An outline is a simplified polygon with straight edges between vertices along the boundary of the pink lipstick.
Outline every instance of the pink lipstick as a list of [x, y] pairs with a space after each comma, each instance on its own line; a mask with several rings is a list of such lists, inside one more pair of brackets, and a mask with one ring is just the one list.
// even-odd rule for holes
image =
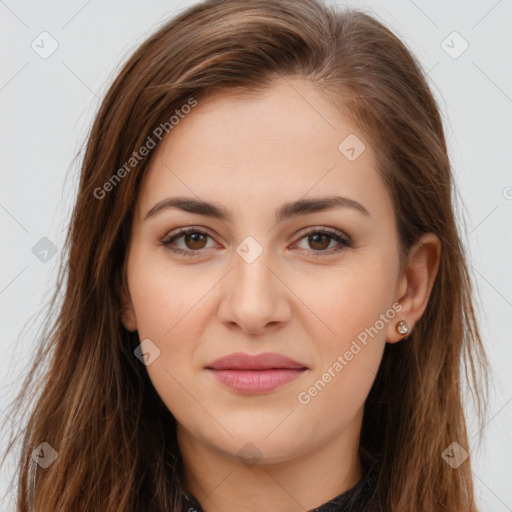
[[280, 354], [270, 352], [254, 355], [238, 352], [218, 359], [206, 366], [207, 370], [212, 373], [215, 378], [224, 385], [237, 391], [248, 394], [257, 394], [271, 391], [298, 378], [308, 367], [303, 364]]

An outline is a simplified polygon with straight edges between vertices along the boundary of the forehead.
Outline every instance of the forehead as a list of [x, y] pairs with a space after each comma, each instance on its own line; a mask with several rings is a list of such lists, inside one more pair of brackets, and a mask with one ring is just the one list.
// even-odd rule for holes
[[271, 199], [277, 197], [291, 200], [309, 194], [323, 194], [337, 192], [344, 195], [365, 196], [367, 201], [376, 201], [376, 195], [388, 194], [378, 173], [374, 154], [369, 142], [351, 122], [309, 82], [297, 79], [282, 79], [263, 91], [249, 92], [225, 90], [212, 93], [199, 99], [196, 107], [179, 122], [160, 143], [143, 180], [139, 200], [145, 203], [146, 211], [151, 207], [150, 202], [162, 199], [166, 195], [184, 193], [206, 199], [214, 193], [219, 202], [230, 203], [250, 198]]
[[[256, 151], [260, 156], [271, 155], [274, 161], [279, 154], [284, 154], [292, 148], [298, 159], [301, 154], [309, 154], [315, 149], [330, 152], [337, 152], [340, 137], [357, 131], [310, 82], [298, 79], [278, 79], [270, 86], [261, 91], [226, 90], [216, 91], [201, 98], [198, 102], [198, 106], [168, 135], [169, 145], [186, 144], [208, 149], [210, 155], [229, 154], [232, 159], [246, 155], [248, 150]], [[234, 145], [235, 140], [244, 146]], [[305, 141], [310, 142], [305, 146], [301, 143]]]

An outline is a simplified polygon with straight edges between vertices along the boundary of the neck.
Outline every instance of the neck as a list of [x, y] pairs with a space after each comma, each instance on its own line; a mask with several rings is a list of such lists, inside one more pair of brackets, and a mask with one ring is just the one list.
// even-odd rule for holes
[[359, 429], [351, 428], [320, 444], [312, 443], [308, 450], [285, 460], [276, 461], [263, 454], [256, 464], [243, 463], [235, 453], [231, 454], [193, 438], [182, 426], [178, 424], [178, 444], [184, 461], [185, 473], [183, 480], [184, 487], [199, 501], [204, 512], [247, 512], [257, 510], [278, 510], [284, 512], [295, 512], [313, 509], [350, 489], [359, 482], [363, 475], [362, 468], [358, 453]]

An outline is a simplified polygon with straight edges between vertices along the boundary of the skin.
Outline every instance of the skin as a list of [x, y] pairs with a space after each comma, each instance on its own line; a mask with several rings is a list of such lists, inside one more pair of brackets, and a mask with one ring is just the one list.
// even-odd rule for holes
[[[306, 80], [279, 80], [261, 94], [248, 96], [223, 90], [206, 96], [162, 141], [140, 186], [127, 255], [123, 323], [129, 331], [138, 331], [140, 340], [151, 339], [161, 353], [146, 369], [155, 388], [178, 422], [178, 444], [185, 462], [184, 484], [207, 512], [270, 510], [293, 512], [312, 509], [354, 486], [363, 475], [357, 451], [364, 403], [376, 375], [386, 343], [396, 343], [404, 338], [394, 330], [398, 320], [406, 319], [411, 331], [425, 309], [438, 267], [441, 245], [437, 236], [428, 233], [413, 247], [406, 272], [399, 274], [398, 243], [392, 200], [377, 170], [378, 166], [369, 141]], [[238, 351], [255, 354], [268, 351], [284, 354], [309, 368], [297, 379], [273, 391], [251, 396], [224, 387], [203, 368], [219, 357]], [[393, 303], [403, 308], [306, 404], [298, 402], [298, 394], [309, 389], [365, 329], [373, 326], [382, 314], [393, 309]], [[327, 196], [336, 193], [363, 204], [369, 215], [346, 206], [300, 215], [275, 223], [274, 213], [284, 202]], [[180, 195], [220, 204], [233, 214], [229, 222], [173, 208], [164, 209], [145, 219], [146, 215], [158, 201]], [[199, 254], [193, 257], [175, 254], [161, 242], [178, 229], [192, 225], [208, 232], [209, 237], [175, 238], [173, 246]], [[367, 144], [365, 150], [352, 162], [337, 147], [351, 133]], [[235, 251], [248, 235], [256, 239], [263, 253], [250, 264]], [[307, 228], [330, 227], [351, 238], [353, 247], [345, 247], [329, 236], [306, 236]], [[243, 463], [238, 453], [254, 454], [255, 464]]]

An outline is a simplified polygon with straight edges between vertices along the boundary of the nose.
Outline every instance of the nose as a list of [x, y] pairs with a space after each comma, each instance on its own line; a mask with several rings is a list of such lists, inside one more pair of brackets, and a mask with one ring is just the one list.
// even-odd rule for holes
[[267, 255], [269, 251], [265, 250], [256, 260], [249, 263], [237, 254], [234, 255], [234, 267], [224, 281], [222, 300], [218, 312], [220, 319], [227, 327], [232, 329], [238, 326], [246, 335], [253, 335], [264, 334], [283, 326], [289, 321], [291, 315], [290, 298], [291, 292], [283, 282], [283, 277], [279, 275], [279, 270]]

